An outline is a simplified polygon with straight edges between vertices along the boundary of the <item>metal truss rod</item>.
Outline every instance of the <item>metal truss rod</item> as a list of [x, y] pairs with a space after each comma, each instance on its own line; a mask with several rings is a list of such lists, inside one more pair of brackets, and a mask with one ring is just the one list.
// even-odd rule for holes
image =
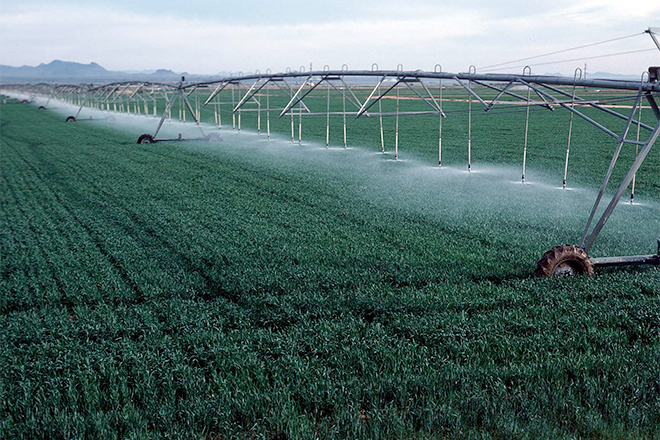
[[205, 106], [218, 94], [227, 87], [230, 83], [231, 82], [223, 82], [215, 88], [215, 89], [211, 94], [208, 99], [204, 102], [203, 106]]
[[175, 101], [178, 94], [182, 92], [178, 91], [173, 94], [173, 95], [169, 100], [167, 104], [166, 108], [160, 120], [156, 130], [154, 133], [153, 137], [156, 138], [166, 118], [168, 118], [171, 111], [171, 109]]
[[[567, 176], [569, 160], [571, 142], [572, 138], [572, 129], [574, 117], [574, 113], [570, 112], [569, 123], [568, 135], [567, 140], [567, 146], [565, 158], [565, 163], [563, 179], [562, 188], [565, 189], [567, 184]], [[573, 107], [574, 105], [576, 88], [574, 84], [572, 89], [571, 102], [570, 106]], [[578, 68], [574, 71], [574, 79], [578, 80], [577, 79], [579, 74], [580, 79], [582, 76], [582, 69]]]
[[[438, 106], [434, 99], [431, 97], [433, 99], [433, 103], [430, 102], [409, 84], [409, 82], [405, 81], [402, 83], [407, 86], [414, 93], [425, 103], [427, 104], [436, 111], [436, 112], [441, 113], [441, 111]], [[416, 81], [420, 83], [421, 83], [426, 91], [430, 96], [430, 92], [428, 90], [421, 81], [421, 80]]]
[[[514, 84], [514, 81], [510, 81], [510, 82], [506, 84], [506, 86], [501, 89], [499, 89], [499, 93], [496, 96], [491, 102], [488, 106], [485, 111], [488, 112], [494, 105], [501, 96], [506, 92], [508, 88]], [[497, 88], [493, 87], [493, 89], [497, 90]], [[475, 82], [475, 83], [480, 84], [479, 82]]]
[[660, 110], [653, 96], [650, 92], [645, 92], [645, 96], [650, 105], [655, 116], [657, 120], [660, 120]]
[[[362, 106], [361, 105], [358, 100], [357, 102], [353, 100], [350, 96], [344, 96], [345, 94], [345, 90], [339, 89], [334, 84], [330, 83], [331, 87], [336, 91], [341, 94], [346, 99], [354, 106], [358, 109]], [[346, 87], [345, 83], [342, 83], [342, 87]], [[349, 88], [349, 93], [353, 94], [351, 90]], [[366, 116], [369, 117], [369, 113], [366, 113]], [[351, 113], [346, 113], [349, 114]]]
[[458, 77], [454, 77], [454, 80], [458, 82], [459, 85], [463, 87], [466, 91], [480, 102], [485, 108], [486, 109], [488, 108], [488, 104], [477, 94], [469, 87], [464, 84]]
[[[517, 76], [515, 79], [511, 81], [502, 89], [499, 88], [480, 81], [473, 81], [474, 83], [493, 90], [498, 91], [502, 93], [516, 98], [522, 101], [526, 102], [530, 105], [540, 105], [549, 109], [551, 108], [546, 104], [538, 104], [528, 101], [526, 97], [522, 96], [506, 90], [509, 87], [519, 81]], [[490, 110], [489, 107], [486, 111]], [[492, 106], [489, 104], [491, 108]]]
[[659, 120], [646, 144], [642, 149], [626, 175], [602, 216], [584, 245], [584, 249], [588, 252], [592, 245], [613, 211], [616, 207], [623, 194], [631, 182], [633, 177], [640, 167], [660, 134], [660, 122]]
[[[584, 105], [588, 105], [592, 107], [600, 110], [606, 113], [624, 120], [628, 119], [619, 113], [610, 109], [584, 99], [578, 96], [574, 96], [574, 97], [566, 92], [551, 86], [541, 84], [541, 86], [550, 90], [568, 97], [571, 97], [573, 101], [578, 100], [580, 104]], [[651, 126], [641, 123], [641, 127], [651, 131], [654, 129]], [[637, 123], [639, 121], [633, 121], [633, 123]], [[632, 99], [632, 95], [631, 97], [627, 99]]]
[[660, 32], [660, 28], [653, 28], [649, 27], [644, 33], [648, 33], [659, 50], [660, 50], [660, 42], [656, 36], [656, 33]]
[[[540, 94], [538, 90], [534, 89], [535, 93], [542, 99], [544, 103], [543, 105], [547, 107], [549, 110], [554, 111], [554, 107], [548, 102], [544, 96]], [[529, 102], [529, 99], [528, 100]]]
[[559, 101], [551, 95], [535, 87], [524, 80], [520, 79], [521, 82], [536, 90], [542, 94], [553, 100], [555, 104], [560, 106], [574, 113], [583, 119], [601, 130], [615, 139], [619, 140], [620, 139], [619, 135], [618, 135], [601, 124], [590, 118], [574, 108], [564, 103]]
[[135, 95], [141, 90], [144, 85], [143, 84], [139, 84], [138, 86], [128, 98], [128, 101], [132, 100]]
[[[304, 88], [313, 77], [309, 76], [301, 84], [297, 90], [292, 96], [289, 102], [285, 106], [281, 113], [280, 112], [279, 119], [292, 107], [304, 98], [304, 96], [300, 98], [297, 102], [296, 99], [300, 94]], [[313, 90], [316, 86], [311, 89]], [[308, 92], [305, 96], [309, 93]]]
[[192, 107], [188, 99], [188, 94], [187, 96], [185, 92], [180, 95], [184, 102], [186, 107], [196, 123], [199, 129], [202, 134], [202, 136], [206, 136], [201, 126], [197, 117], [196, 113]]
[[[339, 77], [342, 83], [346, 90], [348, 90], [354, 101], [354, 102], [349, 99], [349, 101], [351, 101], [355, 107], [359, 109], [362, 105], [357, 97], [352, 90], [345, 82], [343, 77]], [[369, 116], [369, 114], [366, 115]]]
[[103, 103], [106, 103], [113, 94], [119, 89], [120, 85], [116, 85], [111, 91], [107, 92], [106, 93], [105, 99], [101, 102]]
[[[123, 96], [125, 92], [129, 89], [130, 85], [131, 84], [126, 84], [123, 89], [119, 92], [111, 102], [112, 103], [114, 103], [118, 101], [119, 100], [120, 104], [122, 102], [124, 102]], [[120, 99], [121, 97], [121, 100], [118, 99]]]
[[[252, 101], [259, 106], [260, 105], [259, 101], [257, 101], [255, 97], [254, 98], [256, 92], [255, 92], [244, 101], [243, 106], [248, 101], [246, 100], [250, 100]], [[239, 82], [237, 85], [238, 90], [240, 91], [241, 89], [242, 84]], [[239, 111], [240, 113], [242, 105], [240, 108], [237, 104], [237, 108], [233, 111]], [[245, 96], [249, 95], [248, 94], [247, 91]]]
[[[271, 80], [279, 89], [289, 94], [289, 96], [292, 96], [294, 92], [290, 84], [283, 79], [279, 80], [276, 81], [272, 80]], [[308, 112], [310, 112], [309, 108], [303, 102], [302, 105], [304, 109]], [[280, 84], [280, 82], [282, 82], [286, 84], [288, 88], [288, 89], [283, 88]]]
[[232, 111], [235, 112], [239, 110], [243, 105], [246, 102], [254, 95], [250, 95], [250, 94], [255, 88], [259, 81], [255, 81], [251, 86], [243, 97], [233, 109]]
[[[256, 85], [259, 81], [255, 82], [251, 88], [251, 93], [249, 97], [248, 98], [249, 91], [247, 95], [246, 93], [247, 99], [244, 100], [250, 99], [254, 100], [258, 105], [258, 108], [262, 107], [260, 101], [257, 101], [255, 97], [257, 93], [258, 93], [271, 81], [270, 79], [266, 79], [266, 81], [254, 90], [254, 85]], [[233, 110], [236, 111], [237, 109]]]
[[[366, 105], [370, 98], [367, 99], [367, 100], [356, 114], [356, 119], [358, 118], [368, 111], [374, 104], [378, 102], [385, 96], [401, 82], [402, 78], [397, 78], [397, 81], [391, 86], [383, 93], [379, 93], [379, 97], [367, 106]], [[377, 85], [372, 92], [372, 96], [374, 91], [379, 87]]]
[[376, 92], [377, 91], [379, 91], [379, 97], [381, 96], [380, 91], [380, 87], [382, 83], [385, 79], [387, 77], [383, 76], [385, 77], [380, 78], [377, 83], [368, 96], [363, 104], [358, 111], [357, 114], [356, 118], [360, 118], [358, 117], [366, 110], [365, 108]]
[[585, 241], [590, 227], [610, 178], [618, 158], [631, 124], [638, 105], [641, 99], [641, 93], [640, 91], [631, 111], [621, 136], [612, 158], [607, 172], [595, 201], [580, 242], [580, 246], [584, 246]]

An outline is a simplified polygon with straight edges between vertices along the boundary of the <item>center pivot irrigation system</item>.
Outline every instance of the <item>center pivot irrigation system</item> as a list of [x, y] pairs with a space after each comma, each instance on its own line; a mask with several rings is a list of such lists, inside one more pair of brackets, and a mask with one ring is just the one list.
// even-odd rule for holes
[[[298, 143], [302, 140], [302, 116], [326, 117], [326, 148], [330, 142], [330, 116], [343, 119], [343, 146], [347, 146], [347, 118], [379, 118], [381, 151], [385, 152], [383, 117], [392, 117], [395, 121], [394, 156], [399, 158], [399, 117], [404, 116], [438, 115], [438, 166], [442, 168], [442, 121], [450, 114], [467, 116], [467, 171], [472, 170], [472, 126], [473, 104], [487, 113], [524, 111], [526, 115], [522, 164], [522, 182], [525, 178], [530, 107], [553, 111], [562, 108], [569, 112], [563, 182], [566, 187], [574, 115], [610, 136], [615, 146], [614, 152], [578, 245], [555, 246], [542, 256], [535, 273], [540, 276], [592, 274], [596, 267], [636, 265], [660, 265], [660, 238], [656, 255], [590, 258], [588, 252], [627, 189], [632, 183], [631, 204], [634, 198], [635, 176], [660, 134], [660, 67], [651, 67], [636, 81], [584, 78], [581, 68], [571, 77], [533, 75], [527, 65], [520, 74], [477, 73], [475, 66], [462, 73], [444, 72], [439, 64], [431, 71], [405, 71], [400, 64], [396, 70], [380, 70], [374, 63], [371, 70], [349, 70], [345, 64], [341, 70], [330, 70], [327, 65], [321, 71], [287, 70], [283, 73], [256, 73], [187, 85], [184, 78], [177, 84], [142, 82], [121, 82], [97, 86], [32, 84], [4, 85], [1, 90], [28, 96], [30, 101], [36, 96], [49, 99], [40, 109], [47, 109], [51, 100], [79, 105], [78, 113], [66, 119], [71, 122], [93, 119], [78, 119], [84, 107], [109, 112], [123, 112], [158, 117], [158, 101], [165, 105], [154, 133], [141, 135], [136, 142], [142, 144], [187, 140], [222, 141], [218, 132], [206, 134], [200, 123], [200, 109], [212, 105], [216, 126], [222, 129], [222, 113], [232, 113], [232, 128], [240, 130], [242, 112], [257, 112], [257, 131], [261, 133], [262, 112], [266, 118], [266, 130], [269, 140], [271, 113], [280, 118], [289, 115], [291, 120], [291, 140], [296, 141], [294, 116], [298, 116]], [[617, 190], [594, 225], [596, 215], [619, 155], [626, 144], [635, 145], [635, 159]], [[188, 114], [198, 127], [202, 137], [166, 139], [157, 137], [164, 123], [177, 115], [184, 123]], [[443, 89], [463, 90], [467, 111], [443, 111], [443, 104], [450, 100], [443, 96]], [[401, 90], [424, 105], [423, 109], [402, 109]], [[656, 121], [654, 126], [641, 122], [643, 104], [652, 111]], [[331, 111], [330, 100], [331, 92], [342, 99], [342, 112]], [[660, 29], [650, 28], [646, 31], [660, 51]], [[287, 102], [282, 106], [271, 106], [274, 93], [285, 94]], [[600, 121], [584, 113], [587, 108], [597, 110], [596, 114], [608, 116], [607, 121]], [[383, 102], [395, 99], [393, 111], [383, 111]], [[624, 127], [618, 134], [611, 125], [615, 122]], [[223, 101], [219, 98], [230, 93], [231, 100]], [[631, 127], [635, 134], [629, 139]]]

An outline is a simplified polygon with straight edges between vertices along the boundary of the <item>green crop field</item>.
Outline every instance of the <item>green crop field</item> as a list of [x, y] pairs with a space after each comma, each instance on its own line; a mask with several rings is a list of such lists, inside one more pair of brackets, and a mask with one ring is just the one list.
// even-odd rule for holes
[[[443, 146], [446, 169], [437, 169], [437, 117], [401, 119], [400, 162], [379, 153], [378, 118], [349, 122], [349, 150], [342, 149], [341, 118], [332, 118], [332, 148], [325, 150], [325, 118], [304, 119], [302, 145], [290, 142], [288, 117], [272, 121], [275, 140], [256, 135], [256, 114], [243, 114], [243, 133], [227, 131], [228, 116], [223, 114], [224, 142], [136, 143], [137, 135], [155, 130], [155, 119], [133, 117], [131, 121], [65, 123], [61, 113], [11, 101], [0, 106], [0, 438], [176, 438], [187, 439], [254, 438], [652, 438], [660, 436], [660, 271], [656, 268], [602, 270], [592, 277], [549, 279], [532, 277], [537, 259], [553, 245], [577, 241], [614, 147], [612, 139], [576, 121], [568, 191], [560, 191], [566, 138], [567, 112], [532, 111], [527, 185], [519, 185], [524, 114], [475, 116], [473, 142], [474, 173], [466, 174], [465, 115], [445, 119]], [[660, 148], [654, 148], [638, 175], [638, 205], [618, 207], [593, 249], [594, 255], [653, 253], [658, 232]], [[612, 180], [616, 186], [635, 153], [627, 147]], [[387, 151], [392, 150], [393, 120], [386, 119]], [[165, 132], [195, 131], [169, 123]], [[203, 109], [203, 120], [213, 123], [213, 110]], [[466, 103], [446, 104], [462, 110]]]

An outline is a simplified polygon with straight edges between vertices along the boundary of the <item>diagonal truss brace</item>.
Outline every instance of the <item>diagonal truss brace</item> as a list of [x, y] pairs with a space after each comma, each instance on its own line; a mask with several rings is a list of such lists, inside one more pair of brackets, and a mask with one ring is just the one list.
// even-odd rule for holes
[[312, 76], [308, 76], [301, 84], [296, 91], [291, 97], [290, 101], [284, 107], [279, 116], [279, 119], [286, 114], [293, 106], [299, 102], [313, 90], [315, 89], [318, 84], [315, 84], [309, 91], [299, 98], [298, 97], [301, 93], [304, 88], [309, 82], [312, 78]]
[[259, 106], [262, 104], [258, 101], [253, 97], [261, 90], [272, 80], [266, 79], [267, 80], [257, 87], [261, 79], [259, 79], [253, 84], [241, 100], [235, 107], [231, 112], [235, 113], [246, 104], [248, 100], [252, 100]]
[[[575, 104], [581, 104], [588, 105], [592, 107], [602, 111], [606, 113], [624, 120], [628, 119], [619, 113], [596, 103], [590, 102], [578, 96], [576, 96], [575, 98], [580, 102], [572, 102]], [[568, 97], [573, 97], [572, 95], [560, 89], [550, 86], [546, 84], [539, 84], [543, 87], [550, 90]], [[643, 123], [639, 123], [639, 127], [652, 131], [653, 127], [650, 126]], [[637, 124], [639, 122], [637, 120], [633, 120], [633, 124]], [[651, 94], [647, 92], [647, 95]]]
[[542, 94], [553, 101], [557, 105], [559, 105], [564, 108], [572, 112], [578, 116], [601, 130], [615, 139], [620, 141], [620, 136], [618, 135], [601, 124], [590, 118], [574, 108], [567, 104], [558, 100], [553, 96], [541, 90], [529, 83], [521, 79], [518, 80], [537, 92]]
[[[584, 247], [586, 237], [603, 195], [613, 171], [615, 165], [617, 161], [629, 129], [633, 121], [633, 117], [637, 109], [637, 107], [641, 99], [641, 93], [638, 94], [627, 121], [612, 158], [609, 167], [594, 204], [581, 239], [580, 246]], [[590, 236], [590, 242], [594, 242], [593, 241]]]
[[477, 94], [469, 87], [462, 82], [457, 76], [454, 76], [454, 80], [466, 90], [470, 94], [482, 104], [485, 108], [486, 109], [488, 109], [488, 104]]
[[[396, 77], [396, 81], [386, 90], [378, 96], [375, 100], [371, 101], [376, 92], [377, 92], [388, 75], [383, 75], [372, 90], [358, 111], [355, 117], [356, 119], [360, 117], [364, 114], [369, 115], [367, 112], [370, 108], [386, 96], [401, 83], [405, 85], [423, 101], [433, 109], [432, 113], [439, 114], [444, 118], [447, 117], [439, 104], [424, 82], [419, 78], [405, 75]], [[410, 85], [410, 82], [419, 82], [429, 97], [426, 97], [419, 93], [415, 88]], [[426, 114], [426, 112], [401, 112], [398, 114]], [[382, 115], [386, 113], [381, 112], [377, 114]]]
[[214, 97], [228, 86], [228, 85], [232, 83], [228, 81], [222, 83], [216, 87], [209, 97], [204, 103], [203, 106], [206, 106]]
[[660, 133], [660, 120], [656, 125], [651, 135], [641, 150], [619, 187], [591, 234], [584, 245], [584, 249], [588, 252], [593, 243], [605, 224], [629, 185], [633, 178], [656, 141]]

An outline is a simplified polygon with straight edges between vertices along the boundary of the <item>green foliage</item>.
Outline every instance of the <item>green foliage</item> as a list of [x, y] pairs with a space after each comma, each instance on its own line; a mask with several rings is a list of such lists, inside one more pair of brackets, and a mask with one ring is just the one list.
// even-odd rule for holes
[[[2, 105], [0, 209], [0, 438], [441, 438], [445, 437], [618, 438], [660, 436], [660, 272], [656, 269], [604, 271], [591, 278], [539, 279], [529, 277], [540, 254], [585, 220], [541, 212], [546, 200], [537, 201], [530, 210], [505, 206], [500, 199], [475, 207], [468, 196], [474, 187], [442, 180], [423, 190], [413, 188], [420, 177], [410, 168], [353, 150], [344, 153], [362, 166], [306, 151], [306, 147], [245, 143], [230, 135], [218, 146], [201, 143], [137, 145], [134, 131], [126, 134], [92, 123], [65, 124], [60, 117], [25, 105]], [[517, 159], [520, 148], [502, 142], [502, 150], [475, 147], [484, 161]], [[640, 179], [640, 192], [650, 198], [657, 196], [657, 153]], [[420, 157], [434, 157], [421, 146], [431, 139], [422, 125], [407, 134]], [[629, 248], [620, 242], [625, 233], [616, 230], [602, 235], [602, 250]], [[552, 174], [556, 153], [538, 151], [538, 168]], [[377, 130], [359, 135], [356, 127], [352, 145], [378, 145]], [[590, 162], [591, 147], [575, 148], [575, 167]], [[580, 182], [591, 185], [603, 173], [585, 166]], [[629, 218], [622, 214], [611, 221], [624, 226]]]

